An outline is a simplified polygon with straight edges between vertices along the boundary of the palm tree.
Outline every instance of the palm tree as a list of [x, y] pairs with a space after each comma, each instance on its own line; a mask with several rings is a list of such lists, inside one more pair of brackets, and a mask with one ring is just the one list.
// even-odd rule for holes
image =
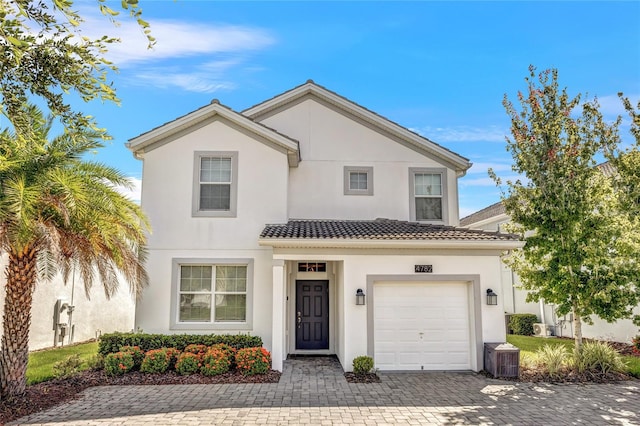
[[128, 179], [115, 169], [95, 162], [85, 161], [82, 157], [101, 147], [103, 133], [87, 128], [68, 129], [64, 134], [50, 139], [48, 135], [53, 125], [53, 118], [44, 116], [36, 106], [24, 106], [29, 118], [27, 125], [0, 132], [0, 254], [5, 253], [8, 257], [6, 290], [0, 356], [0, 396], [7, 397], [24, 393], [26, 386], [26, 370], [28, 359], [28, 340], [33, 292], [37, 282], [52, 278], [59, 271], [66, 280], [74, 266], [79, 271], [88, 296], [93, 283], [98, 279], [103, 285], [107, 298], [116, 292], [119, 284], [118, 273], [129, 283], [131, 291], [137, 298], [148, 280], [144, 265], [146, 238], [148, 223], [139, 206], [118, 192], [116, 186], [130, 186]]

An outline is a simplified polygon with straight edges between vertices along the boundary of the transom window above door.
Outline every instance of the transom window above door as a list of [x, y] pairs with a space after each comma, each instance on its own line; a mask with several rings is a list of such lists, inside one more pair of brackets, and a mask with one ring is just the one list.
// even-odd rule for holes
[[196, 152], [194, 165], [193, 216], [211, 216], [234, 217], [236, 213], [238, 152]]
[[373, 167], [366, 167], [344, 166], [344, 195], [373, 195]]

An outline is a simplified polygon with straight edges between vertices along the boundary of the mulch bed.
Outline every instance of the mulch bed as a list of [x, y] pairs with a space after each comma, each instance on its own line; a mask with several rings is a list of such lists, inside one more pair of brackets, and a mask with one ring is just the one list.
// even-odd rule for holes
[[344, 375], [348, 383], [380, 383], [381, 381], [377, 374], [373, 373], [360, 374], [356, 374], [352, 372], [348, 372], [344, 374]]
[[90, 387], [110, 385], [157, 385], [180, 384], [214, 384], [237, 383], [278, 383], [281, 373], [272, 370], [268, 373], [263, 375], [245, 376], [237, 372], [232, 372], [216, 376], [204, 376], [197, 374], [186, 376], [181, 376], [173, 372], [162, 374], [146, 374], [138, 372], [132, 372], [121, 376], [113, 377], [105, 375], [103, 371], [85, 371], [71, 378], [65, 379], [58, 379], [28, 386], [24, 395], [8, 400], [0, 400], [0, 425], [72, 400], [78, 398], [80, 392]]

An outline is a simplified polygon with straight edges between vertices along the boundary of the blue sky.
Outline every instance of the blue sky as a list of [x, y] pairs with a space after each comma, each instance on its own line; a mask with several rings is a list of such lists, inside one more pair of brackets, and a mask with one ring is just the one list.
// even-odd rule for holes
[[107, 128], [114, 139], [96, 158], [117, 167], [136, 179], [140, 179], [142, 164], [123, 146], [128, 139], [209, 103], [214, 98], [239, 111], [310, 79], [470, 159], [475, 165], [459, 183], [461, 215], [466, 215], [499, 200], [499, 191], [487, 176], [487, 168], [491, 166], [503, 177], [511, 176], [511, 156], [506, 152], [504, 138], [510, 126], [501, 103], [505, 93], [514, 101], [518, 90], [524, 90], [528, 66], [533, 63], [540, 70], [551, 67], [559, 69], [561, 84], [574, 94], [580, 92], [599, 97], [603, 112], [612, 119], [623, 112], [616, 95], [620, 90], [635, 100], [640, 99], [640, 2], [287, 2], [141, 1], [143, 13], [157, 39], [157, 47], [149, 52], [140, 29], [125, 17], [117, 29], [98, 14], [94, 2], [75, 1], [87, 19], [85, 32], [90, 35], [120, 35], [122, 43], [112, 48], [109, 55], [121, 69], [112, 77], [122, 102], [121, 106], [95, 103], [77, 106], [96, 117], [100, 125]]

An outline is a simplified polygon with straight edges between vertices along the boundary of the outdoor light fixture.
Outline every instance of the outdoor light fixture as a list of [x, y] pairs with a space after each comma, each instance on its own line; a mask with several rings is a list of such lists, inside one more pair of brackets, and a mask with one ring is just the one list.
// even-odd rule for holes
[[362, 289], [358, 288], [356, 292], [356, 305], [365, 305], [365, 295]]
[[487, 299], [486, 301], [487, 305], [497, 305], [497, 294], [491, 289], [487, 289], [486, 293], [487, 295]]

